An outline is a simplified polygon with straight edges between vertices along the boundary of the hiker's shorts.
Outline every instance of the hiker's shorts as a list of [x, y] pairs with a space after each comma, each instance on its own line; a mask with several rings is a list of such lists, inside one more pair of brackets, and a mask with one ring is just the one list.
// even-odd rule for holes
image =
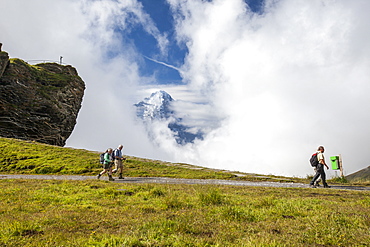
[[122, 160], [118, 159], [116, 159], [114, 160], [115, 168], [115, 169], [122, 168], [123, 168], [123, 164]]
[[113, 163], [109, 163], [107, 164], [103, 164], [103, 168], [106, 169], [110, 169], [112, 167]]

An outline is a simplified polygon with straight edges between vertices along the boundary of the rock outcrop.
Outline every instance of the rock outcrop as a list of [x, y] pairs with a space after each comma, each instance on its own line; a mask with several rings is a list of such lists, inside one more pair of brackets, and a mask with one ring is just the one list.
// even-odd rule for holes
[[3, 73], [4, 73], [5, 69], [7, 66], [9, 62], [9, 58], [7, 53], [6, 52], [2, 52], [1, 49], [1, 45], [2, 45], [0, 42], [0, 79]]
[[53, 145], [64, 146], [67, 139], [73, 131], [79, 110], [80, 110], [85, 88], [85, 84], [82, 79], [78, 76], [76, 69], [69, 65], [65, 66], [55, 63], [47, 63], [31, 65], [19, 59], [9, 59], [8, 53], [0, 51], [0, 136], [4, 137], [35, 141]]

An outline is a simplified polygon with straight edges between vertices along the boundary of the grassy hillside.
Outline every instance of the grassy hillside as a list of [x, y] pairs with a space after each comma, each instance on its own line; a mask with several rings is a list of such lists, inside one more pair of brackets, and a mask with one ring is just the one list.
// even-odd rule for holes
[[108, 246], [112, 247], [167, 246], [218, 246], [222, 247], [239, 246], [369, 246], [370, 238], [370, 191], [321, 190], [306, 188], [271, 188], [232, 186], [198, 185], [121, 184], [98, 180], [77, 181], [33, 180], [5, 180], [0, 180], [0, 246], [36, 246]]
[[[0, 173], [17, 174], [43, 174], [76, 175], [96, 175], [103, 169], [99, 161], [99, 153], [82, 149], [75, 149], [49, 145], [40, 143], [0, 137]], [[237, 180], [260, 181], [283, 182], [295, 182], [308, 183], [312, 177], [302, 178], [293, 178], [270, 175], [263, 175], [212, 169], [208, 168], [179, 163], [173, 163], [128, 156], [124, 164], [125, 167], [123, 175], [127, 177], [161, 177], [184, 178], [209, 179], [224, 179]], [[347, 182], [347, 180], [338, 178], [329, 180], [330, 184]], [[369, 184], [368, 180], [356, 181], [356, 184], [365, 185]]]
[[354, 173], [346, 176], [346, 178], [348, 181], [355, 182], [370, 182], [370, 166], [368, 166], [368, 167]]
[[[0, 173], [33, 174], [62, 174], [97, 175], [102, 169], [99, 159], [99, 153], [87, 150], [67, 148], [14, 139], [0, 138]], [[281, 177], [281, 176], [251, 174], [222, 170], [218, 170], [178, 163], [173, 163], [127, 156], [125, 163], [124, 176], [135, 177], [162, 177], [185, 178], [210, 179], [228, 179], [239, 180], [262, 181], [287, 182], [307, 182], [307, 179]]]
[[[103, 169], [99, 161], [99, 153], [81, 149], [66, 148], [26, 141], [4, 138], [0, 138], [0, 173], [35, 174], [69, 174], [92, 175], [96, 175]], [[133, 157], [127, 157], [125, 164], [125, 171], [124, 176], [141, 176], [145, 177], [160, 176], [186, 178], [216, 178], [225, 179], [235, 177], [233, 174], [209, 169], [198, 168], [184, 164], [174, 164], [166, 162], [144, 159]]]

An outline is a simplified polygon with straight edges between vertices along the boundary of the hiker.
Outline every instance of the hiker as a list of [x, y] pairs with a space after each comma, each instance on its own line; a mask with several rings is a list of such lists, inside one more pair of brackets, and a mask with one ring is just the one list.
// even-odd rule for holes
[[122, 177], [123, 169], [123, 160], [125, 160], [125, 159], [122, 155], [122, 153], [123, 145], [119, 145], [118, 148], [113, 151], [113, 156], [115, 167], [115, 169], [111, 172], [116, 173], [117, 171], [119, 172], [119, 176], [118, 179], [124, 179], [123, 175]]
[[323, 183], [324, 188], [330, 188], [326, 182], [326, 175], [324, 169], [324, 165], [328, 170], [329, 168], [325, 162], [324, 151], [325, 151], [323, 146], [319, 146], [317, 150], [317, 154], [318, 164], [315, 168], [316, 173], [310, 183], [310, 187], [315, 188], [316, 188], [315, 182], [320, 176]]
[[104, 170], [100, 173], [97, 175], [97, 179], [101, 179], [99, 178], [104, 174], [108, 172], [109, 181], [114, 181], [113, 177], [112, 176], [112, 166], [113, 162], [112, 153], [113, 152], [112, 148], [108, 148], [105, 153], [104, 155], [104, 159], [103, 166]]

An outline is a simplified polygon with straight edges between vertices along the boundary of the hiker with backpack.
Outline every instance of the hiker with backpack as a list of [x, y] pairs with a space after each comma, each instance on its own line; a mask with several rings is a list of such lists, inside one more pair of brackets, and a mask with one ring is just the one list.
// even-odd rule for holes
[[104, 174], [108, 172], [109, 181], [114, 181], [113, 177], [112, 176], [112, 169], [113, 161], [112, 154], [113, 150], [112, 148], [108, 148], [104, 154], [101, 154], [101, 161], [103, 164], [103, 166], [104, 170], [97, 175], [97, 179], [101, 179], [99, 178]]
[[326, 182], [326, 175], [324, 169], [324, 165], [328, 170], [329, 168], [325, 162], [324, 151], [325, 151], [323, 146], [319, 146], [316, 153], [314, 153], [311, 157], [310, 162], [313, 167], [314, 167], [316, 173], [310, 183], [310, 187], [312, 188], [316, 188], [315, 182], [321, 177], [322, 183], [323, 181], [324, 188], [330, 188]]
[[116, 173], [117, 171], [119, 172], [119, 176], [118, 179], [124, 179], [123, 175], [122, 177], [123, 169], [123, 160], [127, 159], [123, 157], [122, 153], [123, 145], [119, 145], [118, 148], [113, 151], [113, 154], [112, 154], [115, 166], [115, 169], [111, 172]]

